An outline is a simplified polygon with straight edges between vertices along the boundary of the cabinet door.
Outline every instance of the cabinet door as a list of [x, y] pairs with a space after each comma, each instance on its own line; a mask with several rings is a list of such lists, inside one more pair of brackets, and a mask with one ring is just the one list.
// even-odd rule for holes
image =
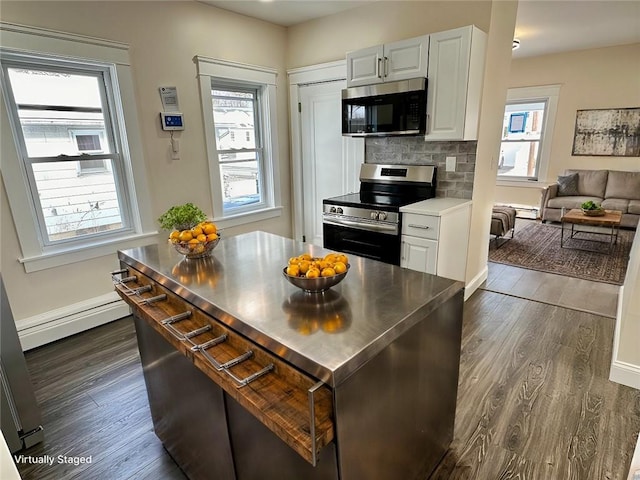
[[431, 34], [430, 41], [427, 98], [427, 107], [428, 115], [426, 140], [464, 140], [464, 127], [466, 106], [472, 31], [472, 27], [463, 27], [453, 30]]
[[402, 246], [401, 267], [432, 274], [436, 274], [438, 241], [402, 235]]
[[384, 81], [394, 81], [422, 77], [426, 77], [427, 73], [429, 50], [429, 35], [423, 36], [401, 41], [390, 43], [384, 45]]
[[382, 82], [383, 68], [382, 62], [383, 58], [383, 45], [371, 47], [347, 53], [347, 87], [359, 86], [364, 85], [368, 85]]

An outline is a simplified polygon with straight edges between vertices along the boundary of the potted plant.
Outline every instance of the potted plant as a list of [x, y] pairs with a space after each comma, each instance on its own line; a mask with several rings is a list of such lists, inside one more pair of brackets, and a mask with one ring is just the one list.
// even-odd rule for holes
[[590, 200], [581, 204], [581, 208], [584, 215], [591, 216], [600, 216], [605, 215], [605, 210], [598, 204]]
[[209, 255], [220, 239], [220, 235], [215, 224], [211, 221], [207, 221], [205, 213], [198, 207], [190, 203], [172, 207], [158, 218], [158, 222], [163, 229], [170, 230], [169, 241], [179, 253], [183, 254], [188, 258], [200, 258]]
[[172, 207], [164, 213], [157, 219], [163, 229], [170, 230], [185, 230], [193, 228], [199, 223], [206, 220], [206, 216], [200, 208], [190, 203], [185, 203], [187, 204]]

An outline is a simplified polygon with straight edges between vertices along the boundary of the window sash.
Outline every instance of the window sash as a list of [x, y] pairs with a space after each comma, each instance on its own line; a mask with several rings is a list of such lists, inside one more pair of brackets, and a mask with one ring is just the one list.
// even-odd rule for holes
[[[121, 138], [115, 119], [115, 100], [112, 70], [114, 66], [103, 64], [82, 64], [61, 59], [54, 59], [39, 55], [29, 55], [6, 52], [2, 52], [2, 70], [5, 99], [19, 156], [22, 160], [22, 168], [30, 194], [32, 211], [36, 219], [36, 228], [40, 244], [44, 248], [60, 245], [84, 245], [88, 239], [96, 240], [119, 236], [133, 231], [131, 205], [122, 157], [118, 152]], [[20, 117], [19, 106], [16, 102], [8, 71], [11, 68], [91, 76], [97, 78], [104, 124], [104, 133], [105, 145], [110, 153], [98, 153], [84, 152], [79, 155], [29, 156], [22, 122]], [[34, 169], [34, 165], [43, 163], [72, 161], [82, 162], [88, 160], [110, 160], [122, 227], [108, 231], [75, 235], [69, 238], [56, 240], [52, 239], [48, 231]], [[68, 111], [80, 111], [82, 107], [62, 107]], [[45, 110], [56, 110], [61, 106], [45, 106]]]
[[503, 138], [501, 141], [501, 151], [505, 144], [521, 144], [528, 143], [530, 144], [537, 143], [534, 171], [532, 175], [516, 175], [502, 174], [498, 173], [498, 179], [505, 180], [527, 180], [538, 181], [541, 167], [541, 155], [547, 119], [549, 112], [549, 104], [547, 98], [528, 98], [519, 100], [507, 101], [505, 108], [505, 115], [509, 113], [515, 113], [509, 111], [510, 107], [521, 107], [523, 111], [536, 104], [544, 104], [542, 122], [539, 129], [539, 133], [533, 137], [516, 138], [512, 139]]
[[[214, 135], [217, 144], [218, 137], [215, 131], [215, 99], [230, 100], [239, 100], [252, 103], [253, 109], [253, 128], [254, 148], [221, 148], [216, 144], [217, 161], [220, 172], [220, 187], [223, 193], [223, 215], [239, 214], [263, 208], [268, 205], [268, 194], [265, 182], [265, 168], [262, 123], [261, 119], [263, 111], [263, 96], [260, 88], [243, 86], [232, 83], [211, 79], [211, 99], [213, 111]], [[257, 166], [257, 180], [258, 201], [238, 206], [225, 206], [225, 180], [222, 170], [225, 165], [256, 162]], [[251, 98], [220, 94], [214, 94], [214, 92], [235, 92], [252, 94]], [[243, 153], [249, 153], [253, 154], [252, 158], [224, 158], [225, 155]], [[235, 132], [230, 132], [230, 139], [243, 141], [242, 135], [235, 135]], [[246, 130], [249, 135], [250, 130]]]

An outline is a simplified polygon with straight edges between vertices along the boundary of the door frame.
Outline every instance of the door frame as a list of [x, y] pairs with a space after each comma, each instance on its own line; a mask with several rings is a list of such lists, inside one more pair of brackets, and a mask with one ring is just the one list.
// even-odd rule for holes
[[292, 180], [293, 220], [293, 235], [295, 240], [302, 241], [304, 230], [303, 212], [302, 169], [301, 115], [299, 111], [299, 90], [301, 86], [332, 81], [346, 80], [347, 73], [346, 60], [342, 60], [287, 70], [289, 80], [291, 156], [292, 160]]

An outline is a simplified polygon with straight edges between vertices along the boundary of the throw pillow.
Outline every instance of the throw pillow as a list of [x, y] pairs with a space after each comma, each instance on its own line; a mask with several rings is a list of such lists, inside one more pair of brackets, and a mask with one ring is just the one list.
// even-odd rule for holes
[[558, 196], [579, 196], [578, 185], [578, 173], [573, 173], [568, 175], [562, 176], [558, 176]]

